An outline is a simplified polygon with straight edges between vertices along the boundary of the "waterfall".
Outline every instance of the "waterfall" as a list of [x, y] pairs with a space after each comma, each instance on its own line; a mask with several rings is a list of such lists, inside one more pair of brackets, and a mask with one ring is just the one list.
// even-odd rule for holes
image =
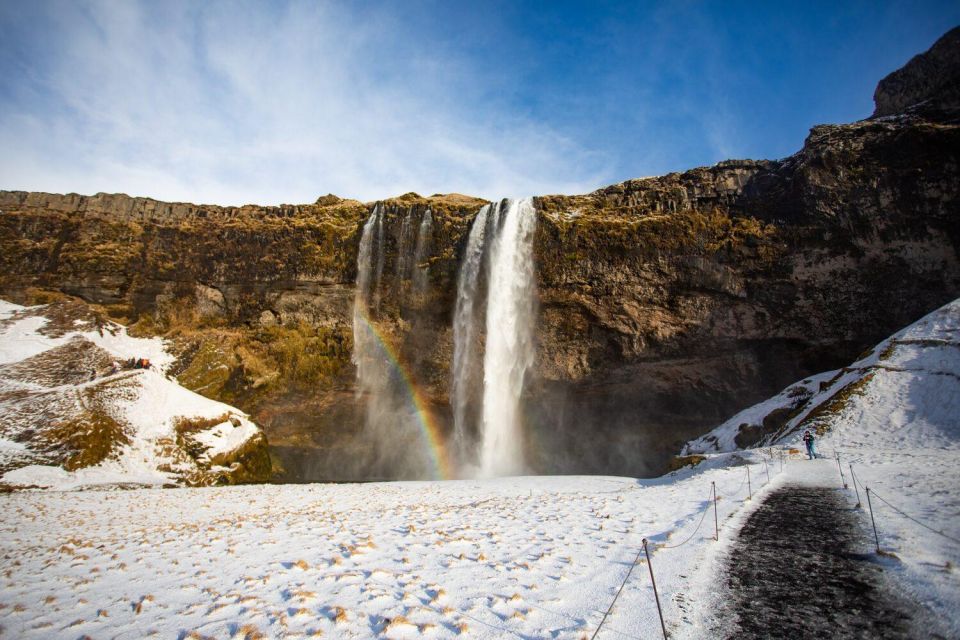
[[533, 326], [536, 290], [533, 257], [533, 240], [536, 224], [536, 213], [529, 198], [509, 202], [491, 248], [486, 317], [486, 345], [484, 359], [483, 425], [480, 461], [481, 473], [486, 476], [520, 474], [524, 468], [520, 414], [520, 401], [527, 371], [534, 361]]
[[398, 286], [401, 286], [402, 281], [408, 279], [409, 262], [410, 240], [412, 228], [412, 208], [407, 210], [402, 223], [397, 252], [397, 260], [396, 279]]
[[475, 388], [474, 372], [479, 353], [478, 334], [480, 278], [486, 263], [487, 293], [485, 315], [485, 348], [483, 356], [482, 412], [480, 418], [478, 458], [476, 462], [481, 476], [498, 476], [522, 473], [524, 469], [523, 440], [521, 425], [521, 398], [527, 373], [534, 360], [533, 325], [536, 295], [533, 249], [536, 215], [530, 199], [507, 201], [482, 208], [473, 222], [459, 275], [457, 300], [454, 316], [454, 351], [451, 392], [454, 417], [454, 439], [462, 459], [470, 457], [471, 427], [468, 408]]
[[[521, 400], [527, 375], [534, 360], [533, 324], [536, 302], [533, 238], [536, 228], [536, 214], [530, 199], [487, 205], [479, 211], [470, 229], [457, 281], [457, 297], [454, 311], [451, 398], [454, 421], [453, 444], [457, 447], [458, 459], [471, 475], [500, 476], [525, 472], [522, 425]], [[396, 263], [398, 283], [409, 271], [412, 287], [398, 287], [397, 295], [409, 294], [413, 302], [410, 331], [398, 347], [395, 338], [398, 324], [404, 320], [379, 311], [385, 256], [385, 208], [377, 203], [362, 229], [358, 252], [356, 291], [353, 312], [354, 347], [352, 357], [357, 369], [357, 394], [364, 401], [365, 421], [361, 439], [366, 451], [357, 457], [362, 477], [421, 477], [431, 466], [431, 452], [423, 447], [423, 431], [416, 399], [410, 392], [421, 357], [433, 348], [435, 336], [419, 326], [429, 286], [429, 255], [433, 232], [433, 213], [425, 209], [414, 236], [415, 223], [408, 210], [398, 237], [391, 232], [400, 252]], [[390, 210], [391, 219], [400, 222], [396, 210]]]
[[429, 280], [428, 266], [422, 266], [429, 250], [430, 237], [432, 230], [432, 215], [430, 209], [426, 209], [419, 227], [415, 248], [413, 263], [413, 291], [417, 299], [418, 304], [422, 304], [422, 298], [425, 294]]
[[468, 424], [467, 417], [468, 407], [475, 384], [475, 362], [478, 356], [477, 313], [481, 268], [483, 261], [487, 222], [490, 211], [494, 207], [494, 216], [499, 214], [499, 205], [485, 205], [476, 216], [469, 233], [465, 252], [458, 277], [456, 301], [453, 324], [454, 352], [452, 366], [452, 376], [450, 396], [454, 421], [453, 441], [459, 460], [465, 461], [469, 454], [467, 449], [472, 440], [473, 425]]
[[374, 211], [377, 215], [377, 250], [376, 279], [374, 297], [374, 308], [379, 312], [381, 295], [381, 285], [385, 259], [384, 240], [384, 229], [383, 220], [384, 214], [382, 205], [379, 202], [375, 207]]
[[424, 447], [417, 407], [410, 395], [401, 365], [392, 350], [397, 349], [390, 336], [390, 318], [379, 315], [380, 285], [382, 280], [385, 260], [385, 239], [384, 220], [388, 211], [378, 202], [363, 227], [358, 250], [356, 288], [353, 310], [353, 347], [352, 360], [357, 370], [357, 397], [362, 403], [364, 415], [363, 430], [358, 440], [362, 447], [352, 458], [343, 461], [344, 467], [350, 469], [352, 476], [360, 478], [422, 478], [432, 469], [431, 452]]
[[358, 384], [358, 393], [369, 391], [374, 382], [376, 351], [372, 340], [371, 331], [365, 319], [370, 304], [371, 290], [371, 280], [373, 273], [373, 247], [374, 231], [381, 219], [382, 211], [378, 204], [364, 225], [358, 251], [356, 291], [353, 308], [353, 330], [354, 346], [351, 358], [357, 368]]

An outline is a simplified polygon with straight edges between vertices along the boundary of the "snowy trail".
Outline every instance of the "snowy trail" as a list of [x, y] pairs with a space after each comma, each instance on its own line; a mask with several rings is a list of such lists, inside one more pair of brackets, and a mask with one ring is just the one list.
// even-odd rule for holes
[[740, 532], [728, 566], [726, 589], [730, 596], [730, 604], [719, 617], [733, 621], [724, 635], [729, 638], [812, 637], [899, 639], [919, 637], [910, 624], [916, 605], [898, 593], [884, 574], [884, 558], [876, 555], [856, 510], [841, 489], [791, 485], [774, 492], [751, 517]]
[[[769, 496], [786, 485], [841, 486], [835, 460], [788, 460], [782, 474], [776, 457], [767, 466], [759, 451], [713, 456], [694, 469], [652, 480], [605, 477], [534, 477], [476, 481], [226, 487], [222, 488], [93, 492], [23, 492], [0, 496], [0, 553], [6, 558], [0, 589], [0, 626], [12, 637], [38, 638], [117, 637], [197, 637], [242, 638], [256, 631], [265, 637], [410, 638], [591, 638], [636, 556], [643, 537], [650, 539], [652, 559], [670, 638], [704, 638], [729, 620], [717, 617], [723, 602], [724, 569], [735, 547], [736, 533]], [[645, 562], [641, 559], [597, 638], [658, 638], [661, 632]], [[712, 481], [717, 484], [719, 541], [714, 541], [713, 505], [707, 499]], [[753, 500], [749, 500], [745, 461], [749, 463]], [[856, 502], [851, 491], [844, 492], [851, 506]]]

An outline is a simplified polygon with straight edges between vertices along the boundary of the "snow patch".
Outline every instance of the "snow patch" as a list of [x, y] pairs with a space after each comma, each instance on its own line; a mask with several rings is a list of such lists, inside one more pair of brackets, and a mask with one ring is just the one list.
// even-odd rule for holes
[[[72, 354], [95, 369], [90, 378], [76, 384], [76, 372], [64, 370], [60, 381], [49, 382], [61, 366], [53, 355], [42, 377], [33, 368], [0, 369], [0, 463], [7, 472], [0, 477], [0, 483], [38, 486], [64, 490], [107, 484], [141, 484], [160, 485], [179, 481], [187, 474], [196, 473], [213, 458], [233, 453], [262, 432], [242, 411], [188, 390], [163, 374], [175, 361], [160, 338], [145, 339], [128, 336], [125, 326], [108, 322], [96, 330], [69, 330], [59, 337], [51, 337], [40, 332], [48, 323], [43, 307], [23, 307], [0, 301], [0, 365], [12, 365], [69, 344]], [[102, 420], [114, 420], [122, 428], [125, 441], [98, 464], [70, 471], [43, 463], [49, 441], [33, 449], [30, 445], [36, 431], [51, 427], [50, 422], [84, 419], [91, 411], [103, 416]], [[211, 420], [222, 417], [224, 422], [190, 435], [207, 449], [196, 461], [179, 448], [176, 426], [182, 420]], [[148, 358], [153, 366], [149, 370], [96, 371], [96, 364], [104, 352], [121, 364], [133, 359]], [[69, 327], [90, 327], [89, 321], [66, 320]]]

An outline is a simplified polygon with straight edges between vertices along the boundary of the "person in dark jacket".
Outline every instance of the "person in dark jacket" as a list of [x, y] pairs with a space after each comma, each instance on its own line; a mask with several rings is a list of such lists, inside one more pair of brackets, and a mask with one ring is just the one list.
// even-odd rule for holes
[[808, 459], [813, 459], [817, 457], [815, 450], [815, 439], [809, 430], [804, 432], [803, 439], [807, 449]]

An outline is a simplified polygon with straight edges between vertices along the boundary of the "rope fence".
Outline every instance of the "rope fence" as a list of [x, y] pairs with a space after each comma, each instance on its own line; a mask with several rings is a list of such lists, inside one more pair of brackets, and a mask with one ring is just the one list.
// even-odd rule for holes
[[683, 542], [673, 545], [662, 545], [657, 548], [659, 549], [673, 549], [681, 547], [690, 542], [700, 529], [705, 519], [707, 513], [712, 503], [712, 499], [708, 498], [703, 507], [700, 521], [694, 531]]
[[936, 529], [899, 509], [881, 496], [877, 494], [875, 490], [871, 490], [872, 496], [876, 498], [902, 516], [924, 528], [952, 542], [960, 544], [960, 538], [952, 536], [940, 530]]
[[[857, 499], [856, 508], [861, 508], [860, 493], [861, 487], [865, 490], [878, 552], [882, 554], [871, 498], [875, 498], [894, 512], [929, 531], [954, 543], [960, 544], [960, 538], [945, 532], [909, 514], [890, 502], [868, 486], [864, 485], [854, 471], [852, 462], [849, 466], [849, 482], [843, 468], [840, 453], [834, 449], [832, 457], [836, 460], [842, 488], [849, 490], [852, 483]], [[692, 541], [702, 529], [708, 511], [713, 505], [716, 521], [717, 517], [717, 495], [731, 501], [736, 499], [745, 485], [749, 485], [748, 495], [742, 497], [740, 501], [745, 502], [752, 498], [751, 478], [748, 464], [744, 475], [738, 487], [732, 491], [717, 491], [716, 483], [711, 481], [710, 496], [700, 509], [700, 517], [695, 528], [683, 541], [675, 544], [658, 544], [654, 547], [653, 552], [670, 550], [680, 548]], [[632, 574], [633, 569], [640, 560], [641, 555], [646, 554], [648, 567], [664, 640], [669, 639], [652, 566], [650, 559], [650, 550], [647, 538], [643, 538], [641, 547], [638, 551], [613, 599], [592, 635], [590, 640], [596, 640]], [[784, 461], [793, 457], [786, 449], [780, 448], [775, 452], [772, 447], [767, 453], [769, 458], [762, 461], [767, 479], [765, 486], [771, 481], [769, 463], [779, 459], [779, 471], [783, 471]], [[717, 533], [715, 540], [719, 540], [719, 522], [715, 522]], [[690, 514], [691, 519], [696, 517], [696, 510]], [[821, 454], [821, 458], [828, 457]]]
[[[595, 640], [607, 621], [610, 614], [631, 576], [633, 570], [640, 560], [641, 555], [646, 554], [648, 568], [664, 640], [670, 640], [665, 622], [650, 556], [650, 551], [647, 537], [642, 539], [642, 543], [621, 584], [591, 637], [591, 640]], [[717, 492], [715, 482], [711, 482], [710, 496], [700, 509], [700, 518], [695, 528], [682, 542], [672, 545], [660, 544], [656, 545], [653, 551], [670, 550], [680, 548], [693, 540], [701, 529], [706, 519], [706, 515], [712, 505], [714, 509], [717, 534], [715, 540], [719, 540], [719, 524], [717, 520]], [[745, 468], [745, 473], [738, 487], [732, 492], [719, 493], [719, 495], [729, 500], [735, 499], [746, 484], [750, 484], [749, 463]], [[763, 486], [770, 483], [769, 467], [766, 460], [763, 461], [767, 475], [767, 481]], [[742, 497], [742, 503], [752, 499], [752, 486], [748, 496]], [[782, 471], [783, 456], [781, 452], [780, 462]], [[696, 510], [689, 515], [695, 518]], [[769, 452], [771, 461], [774, 457], [772, 452]]]
[[[860, 486], [867, 492], [867, 503], [870, 508], [870, 518], [873, 523], [874, 531], [874, 536], [876, 539], [878, 554], [880, 550], [880, 541], [879, 537], [876, 533], [876, 521], [874, 520], [873, 509], [870, 498], [873, 497], [892, 509], [896, 513], [910, 521], [922, 527], [928, 531], [954, 543], [960, 544], [960, 538], [951, 535], [940, 529], [935, 528], [915, 517], [893, 504], [870, 487], [863, 484], [853, 471], [853, 464], [850, 464], [850, 476], [853, 482], [853, 487], [857, 494], [857, 507], [861, 507], [860, 498]], [[840, 459], [839, 452], [836, 459]]]
[[[926, 523], [904, 511], [884, 498], [868, 485], [863, 484], [854, 472], [853, 464], [849, 463], [849, 469], [852, 483], [857, 499], [856, 508], [862, 508], [862, 503], [860, 499], [860, 487], [865, 490], [872, 526], [874, 533], [877, 553], [882, 553], [880, 545], [879, 537], [871, 498], [875, 498], [899, 515], [923, 528], [956, 544], [960, 544], [960, 538], [949, 534]], [[848, 489], [840, 462], [841, 458], [840, 453], [835, 451], [835, 456], [839, 467], [844, 488]]]

